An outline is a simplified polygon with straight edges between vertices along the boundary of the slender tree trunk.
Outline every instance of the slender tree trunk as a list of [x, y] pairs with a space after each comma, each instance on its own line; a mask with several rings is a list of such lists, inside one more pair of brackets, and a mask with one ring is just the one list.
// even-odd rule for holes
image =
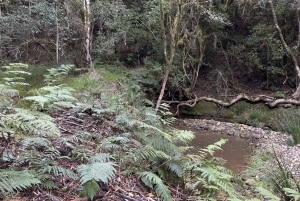
[[168, 15], [170, 34], [171, 37], [169, 46], [170, 50], [169, 51], [169, 56], [167, 50], [168, 46], [167, 43], [168, 43], [166, 34], [165, 21], [164, 15], [165, 15], [163, 4], [162, 0], [160, 0], [159, 5], [160, 3], [160, 25], [163, 43], [163, 47], [165, 60], [167, 65], [167, 68], [163, 77], [162, 84], [162, 86], [159, 97], [156, 104], [155, 112], [157, 112], [161, 103], [164, 93], [167, 81], [168, 81], [170, 71], [172, 67], [173, 61], [175, 55], [178, 39], [179, 32], [179, 28], [181, 21], [182, 16], [181, 15], [182, 9], [181, 11], [182, 0], [177, 1], [177, 9], [176, 14], [174, 18], [172, 18], [172, 14], [173, 0], [169, 0], [169, 13]]
[[[297, 56], [287, 44], [283, 36], [282, 31], [278, 23], [278, 22], [275, 11], [274, 5], [272, 0], [268, 0], [271, 10], [275, 27], [277, 31], [281, 42], [284, 47], [288, 53], [292, 58], [297, 75], [300, 80], [300, 69], [299, 64], [297, 58]], [[292, 98], [299, 99], [300, 97], [300, 86], [297, 82], [298, 86], [295, 92], [292, 96], [294, 97]], [[297, 14], [299, 33], [300, 31], [300, 21], [299, 16], [300, 8], [300, 4], [299, 0], [298, 1], [298, 5]], [[298, 35], [298, 44], [300, 40], [300, 35]]]
[[84, 19], [85, 35], [86, 35], [85, 39], [85, 43], [86, 59], [87, 64], [91, 67], [92, 67], [92, 62], [90, 53], [91, 47], [91, 30], [90, 13], [90, 0], [84, 0]]
[[59, 64], [59, 39], [60, 41], [59, 32], [59, 26], [57, 8], [58, 10], [57, 2], [55, 6], [56, 24], [56, 45], [55, 43], [56, 47], [56, 64]]

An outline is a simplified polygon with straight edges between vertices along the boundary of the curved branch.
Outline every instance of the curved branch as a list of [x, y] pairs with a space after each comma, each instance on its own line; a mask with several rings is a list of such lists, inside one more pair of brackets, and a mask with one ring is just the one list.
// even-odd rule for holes
[[228, 102], [205, 96], [197, 98], [196, 94], [194, 99], [193, 99], [185, 101], [162, 101], [165, 103], [172, 104], [177, 103], [177, 110], [175, 114], [176, 115], [180, 114], [179, 113], [179, 107], [183, 105], [190, 106], [188, 107], [193, 107], [195, 106], [197, 102], [202, 101], [212, 102], [221, 106], [225, 107], [229, 107], [240, 101], [246, 101], [254, 104], [257, 103], [263, 103], [270, 108], [274, 108], [279, 106], [288, 105], [286, 104], [295, 105], [300, 105], [300, 101], [299, 101], [295, 99], [277, 99], [273, 97], [264, 95], [259, 95], [255, 97], [250, 97], [245, 94], [240, 94], [235, 97], [235, 98]]

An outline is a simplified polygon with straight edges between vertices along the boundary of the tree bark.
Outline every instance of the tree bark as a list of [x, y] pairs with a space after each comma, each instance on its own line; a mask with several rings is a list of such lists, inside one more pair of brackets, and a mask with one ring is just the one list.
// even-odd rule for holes
[[56, 64], [59, 64], [59, 39], [60, 41], [59, 32], [59, 28], [58, 13], [57, 11], [58, 7], [57, 3], [56, 1], [55, 7], [56, 23], [56, 44], [55, 42], [56, 48]]
[[174, 57], [176, 50], [178, 39], [178, 35], [179, 35], [178, 31], [180, 24], [182, 15], [181, 14], [181, 8], [182, 0], [180, 0], [177, 4], [177, 8], [176, 13], [174, 18], [172, 18], [172, 14], [173, 0], [169, 0], [169, 11], [168, 18], [170, 26], [169, 29], [170, 29], [169, 33], [171, 37], [170, 43], [169, 46], [170, 50], [169, 51], [169, 55], [168, 56], [167, 47], [168, 47], [167, 43], [168, 43], [166, 34], [165, 21], [164, 15], [165, 15], [163, 4], [162, 0], [160, 0], [159, 4], [160, 6], [160, 25], [163, 43], [163, 47], [165, 60], [167, 65], [167, 68], [163, 77], [162, 84], [162, 86], [159, 97], [156, 104], [155, 111], [156, 112], [157, 112], [161, 103], [164, 93], [167, 81], [168, 81], [169, 74], [172, 67]]
[[[275, 27], [277, 31], [281, 42], [287, 52], [292, 58], [297, 75], [300, 80], [300, 69], [299, 64], [297, 58], [297, 56], [287, 44], [283, 36], [282, 31], [278, 23], [274, 6], [272, 0], [268, 0], [271, 10]], [[300, 85], [297, 83], [298, 86], [294, 94], [293, 93], [293, 98], [298, 99], [300, 99]], [[298, 1], [298, 7], [297, 11], [298, 27], [300, 27], [300, 23], [299, 16], [300, 5], [299, 0]], [[299, 44], [300, 36], [300, 28], [298, 28], [299, 31], [298, 36], [299, 34], [298, 42]]]
[[92, 67], [92, 62], [90, 53], [91, 47], [91, 30], [90, 13], [90, 0], [84, 0], [84, 19], [85, 35], [86, 35], [85, 39], [85, 43], [86, 59], [87, 64], [91, 67]]

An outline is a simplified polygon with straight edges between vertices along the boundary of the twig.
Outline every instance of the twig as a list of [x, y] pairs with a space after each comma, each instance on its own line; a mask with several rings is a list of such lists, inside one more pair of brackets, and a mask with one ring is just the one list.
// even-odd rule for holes
[[49, 198], [53, 201], [59, 201], [61, 200], [57, 198], [57, 197], [50, 194], [46, 194], [45, 196]]
[[113, 193], [116, 194], [118, 197], [126, 199], [130, 201], [139, 201], [135, 199], [120, 193], [116, 192]]

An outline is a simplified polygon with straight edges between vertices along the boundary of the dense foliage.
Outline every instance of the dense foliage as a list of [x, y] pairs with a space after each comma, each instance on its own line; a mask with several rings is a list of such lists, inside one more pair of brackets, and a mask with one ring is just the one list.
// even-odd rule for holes
[[[120, 179], [132, 175], [154, 192], [162, 200], [173, 200], [172, 184], [184, 188], [183, 200], [212, 200], [222, 191], [233, 200], [246, 199], [236, 189], [239, 179], [235, 174], [223, 167], [222, 161], [212, 156], [214, 151], [220, 149], [223, 140], [199, 150], [197, 155], [190, 154], [187, 144], [195, 136], [190, 132], [172, 128], [175, 120], [163, 100], [187, 100], [203, 94], [227, 100], [229, 91], [233, 94], [244, 91], [243, 87], [281, 91], [277, 94], [284, 98], [292, 93], [299, 86], [300, 72], [298, 63], [300, 39], [299, 1], [272, 0], [264, 1], [178, 0], [156, 1], [134, 0], [63, 0], [13, 0], [0, 2], [0, 63], [2, 67], [0, 89], [0, 200], [26, 189], [42, 192], [73, 186], [74, 193], [91, 198], [98, 196], [110, 182], [118, 183]], [[299, 199], [299, 184], [279, 162], [280, 175], [272, 175], [273, 185], [286, 200]], [[100, 76], [93, 68], [100, 64], [126, 65], [127, 69], [134, 68], [136, 72], [126, 74], [125, 78], [115, 78], [113, 73], [109, 79]], [[22, 63], [35, 64], [38, 70], [41, 64], [56, 65], [43, 74], [44, 86], [30, 86], [27, 82], [29, 75], [28, 66]], [[299, 126], [293, 119], [300, 114], [285, 114], [279, 120], [281, 128], [293, 134], [295, 144], [299, 143]], [[91, 67], [88, 81], [67, 86], [69, 72]], [[58, 113], [76, 125], [76, 131], [63, 128], [58, 122], [63, 120]], [[251, 110], [247, 120], [259, 125], [262, 121], [260, 113]], [[275, 200], [281, 199], [259, 186], [258, 191], [268, 199]], [[104, 131], [85, 130], [94, 124], [105, 127]], [[152, 101], [147, 100], [159, 97], [155, 109]], [[83, 126], [87, 117], [93, 120], [91, 124]], [[241, 113], [245, 113], [242, 105], [237, 105]], [[106, 80], [108, 87], [100, 84]]]

